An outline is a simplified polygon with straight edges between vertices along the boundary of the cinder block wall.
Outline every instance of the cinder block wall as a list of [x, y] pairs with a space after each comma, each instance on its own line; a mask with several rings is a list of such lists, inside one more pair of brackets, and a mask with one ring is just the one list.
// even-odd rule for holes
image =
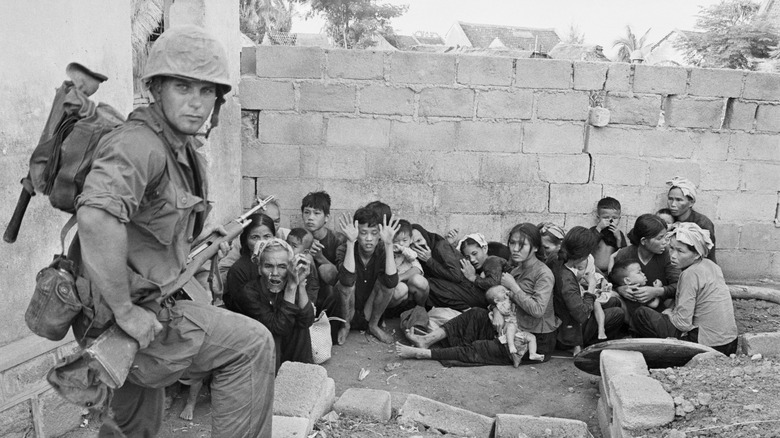
[[[565, 226], [594, 225], [594, 205], [601, 196], [615, 196], [623, 205], [622, 228], [627, 232], [638, 215], [665, 207], [666, 181], [677, 174], [691, 179], [700, 186], [696, 209], [715, 221], [720, 263], [728, 279], [780, 278], [780, 230], [774, 226], [780, 181], [780, 75], [737, 71], [423, 53], [332, 50], [298, 47], [264, 46], [243, 50], [240, 93], [243, 115], [242, 151], [243, 201], [247, 208], [256, 194], [275, 194], [282, 200], [283, 222], [300, 225], [300, 199], [309, 191], [323, 189], [331, 193], [335, 213], [352, 210], [376, 198], [390, 204], [399, 215], [439, 231], [457, 227], [463, 233], [482, 231], [489, 239], [504, 240], [510, 227], [519, 222], [548, 220]], [[611, 120], [607, 127], [597, 128], [587, 124], [589, 106], [601, 105], [610, 110]]]

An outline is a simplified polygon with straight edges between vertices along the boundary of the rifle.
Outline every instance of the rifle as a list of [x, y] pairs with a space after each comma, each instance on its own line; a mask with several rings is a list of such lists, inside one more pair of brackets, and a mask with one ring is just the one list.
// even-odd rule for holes
[[[116, 323], [106, 330], [85, 350], [85, 354], [90, 360], [97, 370], [101, 381], [111, 388], [117, 388], [122, 386], [129, 372], [135, 355], [139, 348], [138, 342], [122, 330]], [[188, 257], [186, 268], [175, 281], [161, 288], [161, 296], [155, 300], [160, 303], [178, 291], [191, 280], [202, 265], [217, 254], [221, 243], [230, 241], [239, 236], [243, 230], [250, 222], [249, 217], [265, 207], [275, 196], [269, 196], [242, 215], [224, 225], [227, 234], [223, 236], [215, 232], [203, 239], [199, 239], [194, 245]]]

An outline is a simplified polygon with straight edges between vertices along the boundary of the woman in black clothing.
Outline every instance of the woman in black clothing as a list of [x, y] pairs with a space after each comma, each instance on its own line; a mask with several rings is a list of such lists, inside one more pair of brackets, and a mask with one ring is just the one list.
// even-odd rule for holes
[[230, 268], [227, 275], [223, 299], [226, 308], [230, 308], [228, 304], [234, 295], [240, 291], [242, 287], [250, 281], [258, 277], [258, 268], [252, 261], [251, 256], [255, 248], [256, 244], [260, 241], [268, 240], [274, 237], [276, 232], [273, 220], [265, 214], [260, 213], [249, 216], [250, 224], [243, 231], [239, 238], [240, 244], [240, 257]]

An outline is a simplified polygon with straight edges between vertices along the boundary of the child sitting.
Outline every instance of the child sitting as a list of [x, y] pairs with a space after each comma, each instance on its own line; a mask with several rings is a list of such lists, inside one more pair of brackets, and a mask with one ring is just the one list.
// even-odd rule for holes
[[[310, 262], [310, 266], [315, 267], [315, 262], [310, 252], [314, 239], [312, 234], [304, 228], [294, 228], [288, 232], [286, 241], [293, 250], [294, 255], [303, 255]], [[307, 278], [306, 290], [309, 299], [313, 304], [317, 302], [320, 288], [320, 281], [317, 269], [311, 269]], [[315, 313], [318, 311], [315, 304]]]
[[603, 272], [607, 272], [611, 255], [620, 249], [627, 246], [627, 239], [623, 232], [618, 229], [621, 218], [621, 205], [619, 201], [611, 197], [605, 197], [598, 201], [596, 209], [597, 224], [590, 229], [600, 236], [600, 241], [596, 249], [593, 253], [596, 267]]
[[395, 307], [401, 304], [410, 297], [418, 306], [424, 306], [428, 296], [429, 287], [428, 282], [423, 276], [423, 269], [420, 263], [417, 259], [417, 253], [410, 247], [412, 240], [412, 228], [411, 223], [405, 220], [398, 220], [399, 229], [393, 239], [393, 250], [396, 267], [399, 277], [399, 283], [394, 292], [394, 295], [388, 307]]
[[[616, 293], [612, 292], [612, 286], [601, 273], [595, 269], [595, 261], [593, 255], [589, 255], [585, 269], [579, 272], [578, 277], [581, 294], [588, 292], [597, 296], [594, 302], [593, 314], [596, 320], [598, 333], [597, 336], [599, 340], [607, 340], [605, 328], [605, 315], [602, 305], [607, 303], [611, 298], [616, 297]], [[594, 279], [593, 289], [591, 290], [590, 278]]]
[[550, 260], [551, 257], [555, 257], [560, 249], [562, 241], [566, 233], [564, 229], [559, 226], [549, 222], [544, 222], [537, 225], [542, 238], [542, 244], [545, 260]]
[[507, 289], [501, 285], [496, 285], [487, 290], [486, 297], [495, 307], [503, 317], [504, 321], [499, 338], [499, 342], [507, 344], [514, 367], [518, 367], [525, 352], [527, 349], [529, 355], [529, 359], [537, 361], [544, 361], [544, 355], [537, 353], [536, 337], [529, 332], [518, 330], [515, 305], [509, 298]]
[[[626, 285], [632, 288], [637, 288], [646, 285], [647, 279], [638, 260], [633, 259], [629, 259], [624, 261], [618, 262], [614, 265], [610, 274], [610, 278], [614, 286], [618, 287], [622, 285]], [[656, 308], [660, 305], [660, 299], [656, 297], [645, 305], [649, 307]], [[653, 285], [655, 287], [661, 287], [663, 286], [660, 280], [656, 280]]]

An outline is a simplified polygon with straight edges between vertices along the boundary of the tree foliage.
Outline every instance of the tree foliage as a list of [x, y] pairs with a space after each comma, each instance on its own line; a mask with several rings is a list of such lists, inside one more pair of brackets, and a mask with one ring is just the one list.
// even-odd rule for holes
[[239, 6], [240, 30], [256, 43], [260, 45], [267, 30], [278, 32], [289, 32], [292, 25], [292, 19], [296, 14], [293, 3], [288, 0], [240, 0]]
[[778, 43], [777, 30], [763, 17], [758, 15], [760, 5], [750, 0], [725, 0], [717, 4], [702, 9], [698, 15], [696, 27], [701, 32], [689, 32], [675, 44], [677, 48], [685, 51], [687, 61], [696, 66], [702, 67], [743, 69], [754, 70], [757, 66], [757, 59], [768, 58]]
[[390, 23], [390, 19], [403, 15], [408, 9], [408, 5], [397, 6], [389, 4], [380, 4], [375, 0], [296, 0], [303, 2], [308, 2], [311, 7], [311, 14], [319, 14], [327, 20], [327, 34], [340, 46], [346, 48], [369, 48], [377, 43], [372, 39], [376, 33], [392, 39], [394, 32]]
[[563, 41], [564, 43], [569, 44], [575, 44], [579, 45], [584, 44], [585, 34], [580, 31], [579, 27], [572, 22], [569, 27], [568, 32], [566, 36]]
[[626, 25], [626, 35], [613, 41], [613, 48], [618, 47], [619, 49], [615, 61], [618, 62], [630, 62], [631, 53], [637, 50], [641, 50], [649, 46], [646, 40], [651, 29], [648, 29], [641, 37], [637, 38], [637, 34], [634, 33], [630, 26]]

